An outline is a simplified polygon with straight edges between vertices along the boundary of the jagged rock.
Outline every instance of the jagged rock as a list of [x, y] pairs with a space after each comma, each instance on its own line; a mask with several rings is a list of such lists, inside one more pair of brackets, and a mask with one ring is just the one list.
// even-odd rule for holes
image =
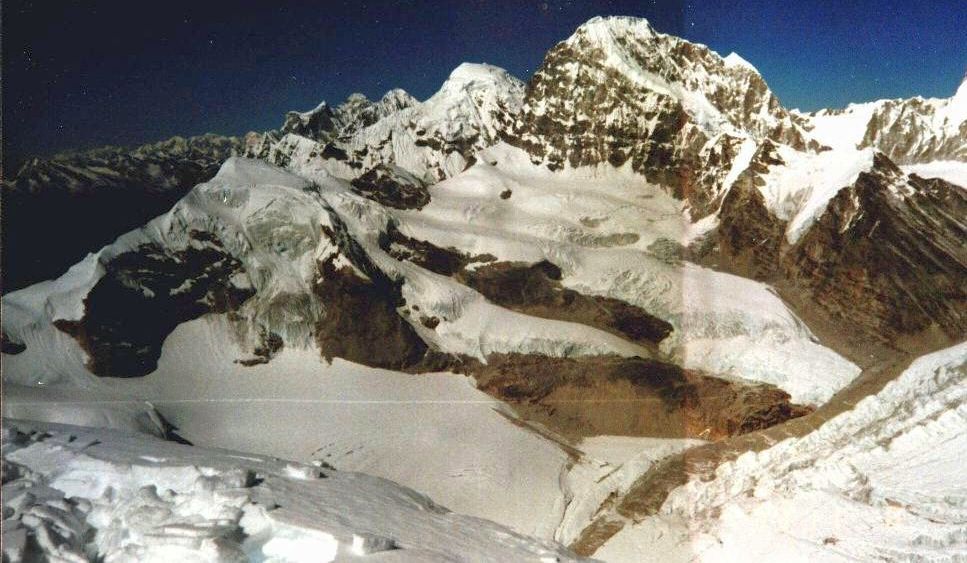
[[534, 162], [547, 165], [552, 170], [609, 163], [615, 167], [627, 164], [652, 182], [665, 186], [672, 194], [689, 202], [696, 220], [714, 210], [725, 177], [743, 138], [770, 139], [802, 149], [818, 150], [819, 145], [806, 138], [797, 121], [780, 104], [753, 67], [722, 58], [707, 48], [654, 31], [645, 20], [633, 18], [595, 18], [580, 27], [569, 39], [553, 47], [529, 83], [520, 116], [505, 140], [531, 153]]
[[778, 267], [779, 254], [783, 244], [786, 224], [768, 210], [764, 199], [758, 188], [762, 182], [759, 175], [767, 171], [769, 167], [783, 164], [774, 144], [766, 140], [757, 150], [747, 169], [740, 174], [725, 197], [719, 212], [718, 251], [723, 261], [729, 264], [729, 270], [754, 279], [771, 279]]
[[464, 63], [454, 70], [438, 92], [424, 102], [417, 101], [401, 90], [391, 90], [379, 102], [373, 103], [356, 93], [334, 109], [324, 103], [308, 113], [290, 112], [281, 130], [249, 139], [245, 155], [264, 159], [274, 164], [300, 170], [323, 170], [338, 177], [353, 180], [378, 167], [400, 168], [424, 183], [436, 182], [459, 173], [473, 161], [475, 152], [493, 144], [518, 112], [524, 86], [504, 70], [488, 65]]
[[402, 169], [392, 165], [380, 164], [350, 182], [353, 189], [356, 193], [382, 204], [399, 209], [420, 209], [430, 201], [430, 196], [426, 185], [423, 181]]
[[581, 323], [611, 332], [641, 344], [652, 345], [659, 343], [672, 332], [672, 325], [650, 314], [638, 307], [610, 297], [584, 295], [576, 291], [562, 287], [559, 282], [562, 274], [560, 268], [549, 262], [543, 261], [532, 265], [504, 262], [491, 263], [469, 270], [459, 271], [456, 277], [495, 303], [519, 312], [540, 317]]

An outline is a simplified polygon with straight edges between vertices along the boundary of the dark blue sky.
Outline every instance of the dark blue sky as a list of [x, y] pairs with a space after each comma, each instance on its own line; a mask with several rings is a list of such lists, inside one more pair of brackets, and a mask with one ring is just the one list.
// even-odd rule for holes
[[183, 0], [148, 2], [105, 0], [3, 0], [3, 141], [6, 165], [14, 165], [24, 156], [106, 144], [136, 144], [172, 136], [211, 132], [235, 134], [278, 127], [286, 109], [309, 109], [323, 99], [337, 103], [356, 90], [373, 98], [398, 85], [422, 100], [432, 94], [460, 61], [490, 62], [526, 79], [540, 63], [545, 52], [593, 15], [623, 14], [648, 17], [658, 30], [707, 44], [724, 55], [734, 50], [756, 65], [785, 105], [809, 110], [886, 97], [949, 96], [956, 90], [967, 66], [967, 5], [961, 0], [923, 2], [876, 0], [772, 2], [758, 1], [657, 1], [457, 0], [426, 2], [302, 2]]

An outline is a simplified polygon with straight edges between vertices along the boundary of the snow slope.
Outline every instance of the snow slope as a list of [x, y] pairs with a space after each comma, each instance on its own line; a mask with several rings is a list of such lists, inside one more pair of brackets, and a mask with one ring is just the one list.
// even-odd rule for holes
[[[638, 306], [672, 324], [676, 330], [661, 344], [665, 354], [690, 368], [777, 385], [791, 393], [794, 401], [820, 404], [858, 375], [859, 368], [822, 345], [767, 285], [677, 260], [675, 248], [690, 233], [684, 205], [626, 168], [617, 170], [608, 166], [552, 172], [532, 164], [520, 150], [501, 144], [480, 153], [480, 162], [462, 174], [431, 187], [432, 202], [421, 210], [395, 213], [402, 233], [444, 247], [452, 246], [470, 254], [490, 253], [501, 260], [534, 262], [546, 259], [562, 268], [564, 285], [583, 293], [613, 297]], [[505, 200], [498, 195], [509, 190], [511, 195]]]
[[[159, 431], [154, 409], [161, 411], [193, 443], [264, 453], [297, 460], [327, 459], [339, 467], [370, 472], [420, 489], [456, 509], [550, 538], [561, 520], [570, 492], [560, 482], [572, 462], [558, 445], [515, 423], [503, 405], [475, 389], [472, 380], [450, 374], [412, 375], [367, 368], [339, 360], [327, 366], [308, 332], [317, 310], [312, 302], [290, 298], [312, 295], [316, 261], [339, 251], [321, 231], [339, 217], [378, 267], [405, 280], [402, 292], [408, 301], [444, 318], [436, 330], [418, 329], [443, 350], [483, 356], [495, 351], [568, 355], [612, 353], [641, 356], [648, 352], [611, 334], [581, 325], [526, 316], [495, 306], [464, 285], [385, 255], [376, 242], [388, 216], [378, 205], [348, 192], [344, 182], [324, 178], [311, 190], [309, 181], [261, 162], [231, 158], [213, 180], [199, 186], [167, 214], [92, 255], [61, 278], [4, 296], [3, 334], [27, 347], [22, 353], [3, 357], [5, 385], [14, 390], [4, 403], [5, 415], [68, 423], [105, 425], [115, 428]], [[187, 234], [194, 230], [217, 234], [226, 250], [246, 264], [236, 283], [258, 290], [231, 318], [215, 314], [181, 324], [165, 339], [156, 370], [147, 377], [121, 380], [94, 377], [85, 366], [88, 357], [75, 340], [52, 325], [53, 320], [81, 318], [85, 296], [103, 275], [109, 260], [148, 241], [175, 249], [198, 243]], [[283, 337], [286, 347], [267, 364], [245, 367], [236, 362], [251, 356], [252, 335], [262, 326]]]
[[607, 561], [731, 560], [826, 561], [883, 560], [900, 561], [959, 561], [967, 557], [967, 478], [962, 470], [964, 453], [967, 449], [967, 342], [917, 359], [898, 379], [802, 438], [785, 440], [759, 453], [749, 452], [718, 468], [713, 481], [692, 481], [671, 493], [658, 515], [621, 531], [594, 555]]
[[559, 545], [522, 536], [488, 521], [452, 513], [421, 494], [380, 478], [261, 456], [173, 444], [142, 435], [129, 435], [108, 430], [44, 424], [4, 419], [3, 438], [3, 560], [17, 561], [41, 554], [58, 561], [330, 561], [334, 560], [423, 561], [561, 561], [574, 559]]
[[[288, 346], [310, 346], [310, 329], [323, 307], [311, 297], [318, 261], [341, 252], [336, 242], [323, 232], [339, 220], [385, 275], [404, 280], [403, 297], [443, 320], [435, 330], [429, 330], [413, 320], [415, 330], [443, 351], [481, 357], [494, 352], [542, 353], [556, 356], [613, 353], [626, 356], [647, 354], [642, 348], [606, 332], [573, 323], [528, 317], [489, 303], [478, 293], [453, 280], [394, 259], [379, 247], [379, 236], [394, 214], [376, 203], [349, 192], [347, 182], [322, 175], [304, 178], [260, 161], [232, 157], [212, 180], [198, 186], [169, 212], [142, 228], [123, 235], [113, 244], [88, 257], [60, 278], [4, 296], [4, 333], [27, 346], [27, 352], [10, 357], [7, 381], [28, 384], [57, 382], [77, 372], [84, 359], [70, 337], [53, 327], [51, 321], [79, 319], [83, 314], [83, 299], [104, 274], [104, 263], [150, 242], [168, 249], [183, 249], [197, 244], [190, 235], [194, 230], [217, 235], [228, 253], [239, 260], [245, 269], [233, 278], [235, 285], [254, 289], [257, 295], [237, 312], [242, 325], [235, 327], [236, 337], [248, 345], [261, 328], [279, 334]], [[338, 256], [337, 265], [352, 266], [344, 256]], [[86, 385], [84, 376], [73, 377], [75, 384]]]
[[909, 174], [915, 174], [925, 178], [940, 178], [962, 187], [967, 187], [967, 162], [953, 161], [944, 161], [940, 160], [927, 163], [906, 165], [902, 167], [903, 171]]
[[129, 434], [158, 429], [150, 423], [154, 408], [162, 412], [181, 435], [200, 447], [220, 447], [302, 461], [322, 461], [339, 468], [386, 478], [417, 489], [454, 510], [498, 522], [528, 534], [565, 541], [585, 527], [604, 496], [628, 486], [656, 459], [698, 442], [690, 440], [630, 440], [627, 459], [599, 459], [595, 451], [578, 460], [554, 442], [524, 427], [504, 404], [477, 390], [471, 378], [450, 374], [407, 374], [369, 368], [337, 359], [329, 366], [315, 349], [285, 349], [268, 364], [244, 367], [234, 361], [244, 353], [228, 336], [231, 332], [222, 316], [212, 316], [182, 324], [166, 341], [158, 370], [146, 377], [121, 380], [90, 378], [86, 389], [54, 384], [41, 387], [5, 386], [4, 417], [112, 428]]
[[795, 244], [827, 208], [828, 202], [843, 188], [853, 184], [860, 173], [872, 168], [874, 151], [870, 149], [861, 150], [847, 149], [810, 154], [804, 153], [782, 146], [778, 151], [785, 165], [771, 167], [768, 172], [760, 177], [765, 184], [757, 186], [765, 201], [767, 208], [778, 218], [787, 222], [786, 239], [791, 244]]

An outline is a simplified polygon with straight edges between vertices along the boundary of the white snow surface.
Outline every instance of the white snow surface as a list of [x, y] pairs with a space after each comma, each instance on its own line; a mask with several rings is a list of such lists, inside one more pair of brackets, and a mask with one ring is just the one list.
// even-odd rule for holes
[[608, 498], [619, 498], [630, 490], [633, 484], [656, 463], [666, 457], [703, 443], [700, 439], [670, 439], [618, 436], [597, 436], [583, 439], [577, 446], [585, 454], [584, 463], [575, 465], [566, 476], [566, 483], [571, 490], [580, 491], [569, 502], [555, 539], [566, 545], [577, 539], [584, 528], [597, 516], [599, 511]]
[[[316, 350], [284, 350], [269, 363], [246, 368], [233, 362], [241, 353], [219, 315], [184, 323], [166, 340], [158, 370], [141, 379], [103, 381], [91, 378], [85, 390], [56, 385], [37, 387], [7, 386], [3, 415], [7, 417], [111, 428], [128, 436], [159, 431], [154, 408], [164, 413], [180, 434], [202, 448], [228, 448], [308, 462], [325, 462], [343, 470], [359, 471], [405, 484], [460, 512], [493, 520], [526, 534], [568, 543], [590, 522], [601, 502], [610, 494], [621, 494], [659, 458], [700, 442], [693, 440], [624, 439], [619, 437], [590, 439], [585, 457], [571, 458], [558, 444], [523, 426], [503, 404], [476, 389], [471, 378], [450, 374], [413, 375], [364, 367], [337, 359], [328, 366]], [[615, 444], [623, 453], [617, 456], [600, 453], [595, 444]]]
[[961, 561], [967, 558], [967, 474], [963, 470], [963, 457], [967, 449], [967, 342], [917, 359], [895, 381], [802, 438], [787, 439], [759, 453], [749, 452], [718, 468], [713, 481], [692, 481], [671, 493], [658, 515], [623, 529], [594, 554], [605, 561], [724, 561], [747, 560], [797, 561]]
[[[322, 174], [304, 178], [259, 161], [232, 157], [212, 180], [198, 186], [168, 212], [90, 256], [57, 280], [36, 285], [4, 296], [4, 332], [27, 347], [29, 352], [8, 358], [11, 368], [6, 381], [30, 384], [61, 382], [79, 361], [79, 353], [69, 337], [50, 325], [56, 319], [79, 319], [83, 314], [83, 299], [104, 273], [101, 263], [148, 242], [179, 250], [193, 243], [188, 234], [194, 229], [218, 235], [227, 250], [246, 267], [239, 284], [257, 289], [258, 298], [249, 299], [238, 313], [245, 321], [240, 337], [254, 338], [260, 326], [282, 336], [288, 346], [310, 346], [310, 327], [320, 313], [320, 304], [300, 298], [294, 310], [291, 298], [310, 295], [318, 261], [340, 251], [321, 230], [333, 226], [333, 216], [344, 222], [376, 265], [392, 277], [404, 277], [404, 298], [443, 320], [434, 332], [413, 321], [415, 330], [444, 351], [481, 357], [494, 352], [540, 353], [557, 356], [615, 353], [627, 356], [647, 354], [642, 348], [603, 331], [572, 323], [528, 317], [491, 304], [478, 293], [453, 280], [394, 259], [379, 248], [378, 237], [392, 215], [380, 205], [349, 192], [347, 182]], [[350, 265], [345, 257], [339, 255], [337, 265]], [[306, 189], [313, 181], [317, 191]], [[83, 385], [83, 378], [74, 382]]]
[[754, 72], [759, 73], [755, 66], [735, 52], [729, 52], [731, 53], [723, 58], [724, 63], [728, 66], [734, 66], [741, 67]]
[[901, 167], [906, 174], [914, 174], [926, 178], [939, 178], [967, 189], [967, 162], [951, 161], [933, 161], [935, 162], [905, 165]]
[[4, 419], [2, 438], [3, 460], [3, 560], [20, 561], [33, 541], [51, 561], [236, 561], [311, 562], [367, 560], [386, 561], [561, 561], [574, 559], [560, 545], [523, 536], [491, 522], [450, 512], [420, 493], [376, 477], [266, 457], [176, 444], [141, 435], [132, 435], [106, 430]]
[[890, 154], [901, 164], [927, 164], [944, 156], [959, 159], [967, 155], [964, 151], [967, 143], [964, 139], [965, 123], [967, 119], [967, 81], [964, 81], [951, 98], [932, 98], [886, 99], [850, 105], [843, 109], [833, 110], [824, 109], [812, 114], [800, 115], [811, 127], [810, 135], [819, 142], [838, 151], [854, 150], [864, 143]]

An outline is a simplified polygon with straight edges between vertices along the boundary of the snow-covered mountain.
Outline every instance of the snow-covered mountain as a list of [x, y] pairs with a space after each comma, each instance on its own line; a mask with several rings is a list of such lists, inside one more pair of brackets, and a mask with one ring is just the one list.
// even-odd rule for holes
[[454, 70], [438, 92], [422, 103], [400, 89], [391, 90], [379, 102], [371, 102], [357, 93], [333, 110], [324, 102], [308, 113], [289, 112], [280, 132], [248, 136], [246, 155], [262, 158], [272, 163], [308, 171], [325, 171], [339, 178], [352, 179], [365, 175], [375, 168], [401, 169], [425, 183], [432, 183], [457, 174], [473, 162], [475, 152], [496, 142], [519, 109], [524, 85], [502, 69], [490, 65], [464, 63]]
[[803, 150], [818, 151], [819, 145], [807, 137], [795, 115], [784, 109], [755, 69], [735, 54], [723, 58], [704, 46], [656, 32], [645, 20], [630, 18], [596, 18], [579, 27], [571, 37], [553, 48], [529, 83], [523, 109], [508, 140], [530, 152], [534, 161], [555, 169], [610, 164], [617, 167], [625, 165], [689, 203], [694, 220], [713, 212], [726, 188], [724, 182], [747, 141], [758, 142], [768, 139]]
[[882, 100], [860, 104], [853, 104], [844, 109], [819, 111], [806, 116], [811, 135], [828, 146], [860, 149], [870, 147], [885, 154], [896, 163], [901, 165], [943, 161], [967, 162], [967, 143], [963, 142], [967, 134], [967, 75], [964, 80], [953, 97], [946, 99], [927, 99], [921, 98]]
[[[397, 89], [375, 102], [354, 94], [345, 103], [286, 114], [281, 130], [247, 135], [242, 149], [160, 215], [87, 256], [61, 277], [3, 296], [4, 416], [180, 437], [202, 446], [230, 448], [368, 473], [418, 489], [454, 510], [614, 561], [633, 560], [644, 542], [666, 532], [686, 560], [687, 517], [703, 523], [701, 554], [732, 553], [713, 544], [743, 504], [720, 491], [749, 490], [721, 449], [763, 449], [788, 436], [797, 438], [761, 453], [765, 466], [791, 452], [811, 467], [829, 453], [831, 473], [878, 452], [845, 445], [843, 417], [868, 420], [871, 400], [890, 413], [871, 422], [870, 441], [944, 419], [938, 441], [910, 442], [909, 456], [965, 435], [964, 422], [942, 412], [956, 401], [964, 355], [967, 260], [967, 196], [956, 175], [965, 161], [964, 87], [950, 100], [906, 100], [807, 115], [785, 109], [750, 63], [659, 32], [635, 18], [594, 18], [553, 49], [526, 87], [500, 68], [476, 64], [459, 65], [437, 93], [422, 102]], [[911, 521], [891, 553], [908, 553], [922, 531], [924, 558], [964, 542], [951, 529], [958, 515], [929, 501], [943, 521]], [[466, 543], [502, 537], [523, 552], [566, 558], [562, 548], [484, 528]], [[893, 378], [912, 356], [942, 348], [857, 409], [825, 422]], [[440, 520], [373, 534], [410, 546]], [[358, 523], [326, 531], [329, 549], [345, 550]], [[918, 385], [936, 399], [922, 418], [907, 395]], [[723, 473], [708, 485], [689, 482], [692, 465]], [[832, 558], [836, 542], [855, 539], [829, 532], [834, 541], [806, 552]], [[239, 545], [262, 549], [280, 538], [263, 535]], [[303, 527], [278, 533], [301, 549]], [[769, 507], [789, 488], [762, 489]], [[180, 513], [162, 523], [168, 531], [192, 519]], [[883, 514], [882, 502], [859, 511], [875, 520]], [[202, 543], [230, 537], [231, 530], [200, 535]], [[64, 481], [41, 466], [43, 483]], [[117, 511], [138, 507], [100, 500]], [[358, 495], [395, 495], [362, 487]], [[50, 447], [36, 440], [41, 459]]]

